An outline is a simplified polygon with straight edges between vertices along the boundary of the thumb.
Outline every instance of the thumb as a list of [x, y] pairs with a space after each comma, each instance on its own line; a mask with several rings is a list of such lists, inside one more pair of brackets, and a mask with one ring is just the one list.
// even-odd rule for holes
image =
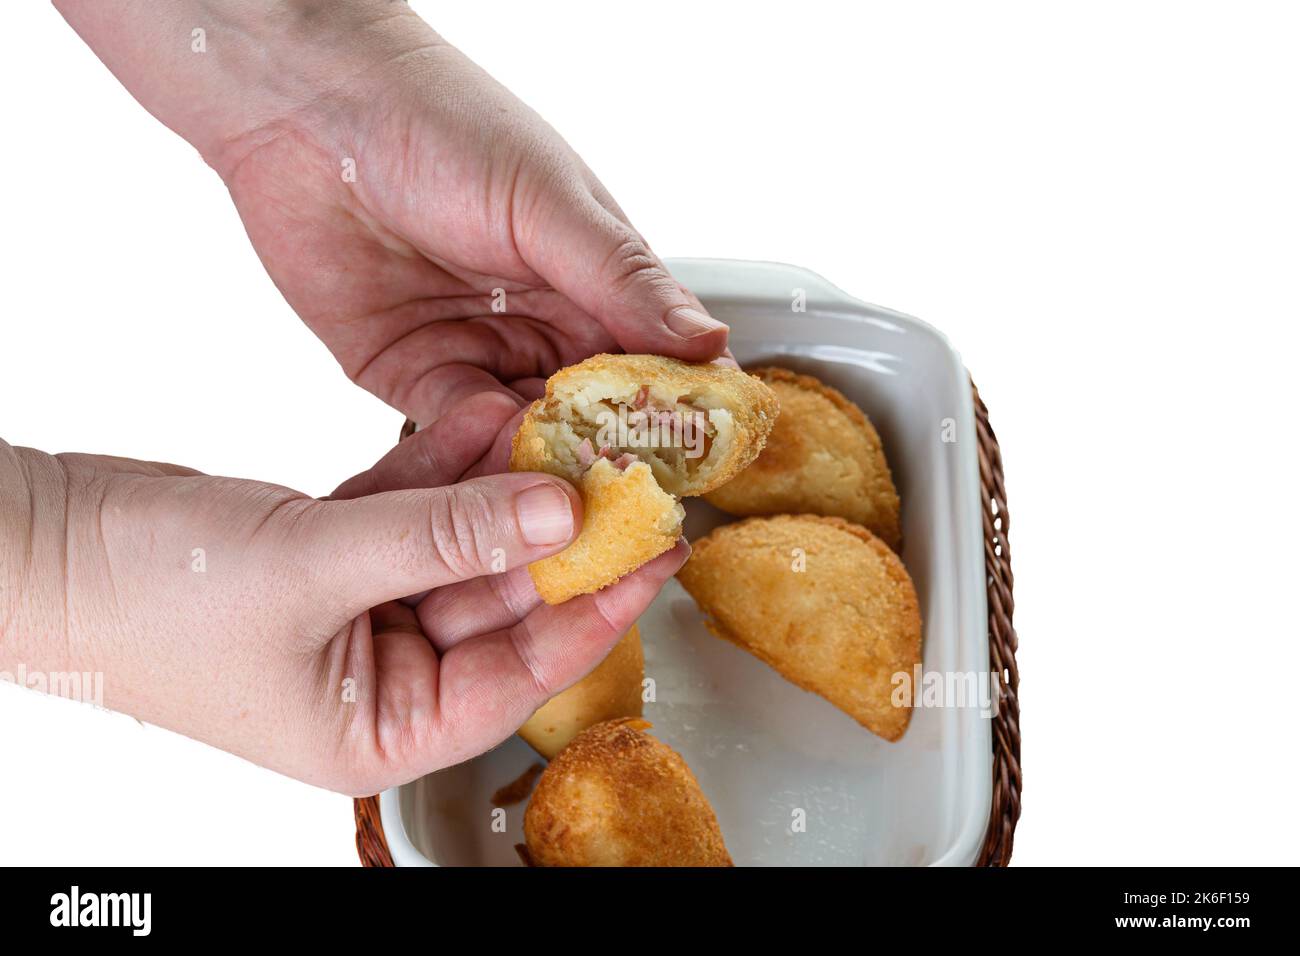
[[707, 314], [698, 301], [676, 281], [634, 228], [602, 205], [588, 192], [556, 190], [548, 202], [537, 205], [535, 214], [519, 224], [519, 248], [532, 269], [601, 324], [626, 352], [660, 354], [696, 362], [710, 361], [725, 352], [728, 328]]
[[576, 491], [564, 480], [544, 474], [518, 473], [479, 478], [441, 488], [387, 492], [349, 500], [320, 501], [309, 519], [294, 526], [293, 533], [305, 539], [295, 544], [306, 557], [319, 592], [342, 602], [350, 616], [406, 595], [517, 567], [562, 550], [576, 535], [582, 523], [582, 503]]

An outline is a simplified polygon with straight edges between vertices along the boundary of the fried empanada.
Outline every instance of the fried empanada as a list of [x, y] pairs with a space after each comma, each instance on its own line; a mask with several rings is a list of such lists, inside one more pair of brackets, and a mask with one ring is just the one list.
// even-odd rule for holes
[[542, 600], [552, 605], [606, 586], [673, 546], [680, 533], [683, 511], [677, 499], [710, 491], [737, 475], [759, 455], [779, 411], [775, 395], [761, 381], [737, 370], [711, 364], [696, 365], [653, 355], [598, 355], [556, 373], [548, 380], [545, 396], [531, 406], [513, 440], [511, 471], [544, 471], [571, 480], [581, 492], [586, 512], [578, 539], [565, 550], [528, 566]]
[[899, 498], [877, 432], [861, 410], [838, 391], [812, 377], [769, 366], [752, 371], [773, 389], [780, 402], [780, 416], [758, 460], [726, 484], [705, 495], [710, 504], [736, 516], [806, 513], [841, 517], [866, 527], [897, 552], [901, 543]]
[[708, 867], [732, 865], [713, 810], [688, 766], [672, 748], [644, 732], [651, 724], [638, 718], [624, 718], [597, 724], [577, 736], [547, 767], [534, 791], [523, 820], [528, 860], [538, 866]]
[[676, 576], [707, 616], [711, 631], [754, 654], [796, 685], [823, 697], [880, 737], [894, 742], [904, 734], [910, 718], [910, 696], [902, 707], [893, 703], [894, 674], [906, 673], [911, 681], [914, 666], [921, 661], [922, 624], [914, 585], [897, 555], [866, 529], [835, 517], [783, 516], [750, 519], [717, 528], [693, 544], [693, 554]]
[[644, 656], [638, 627], [634, 624], [596, 668], [584, 678], [543, 705], [518, 731], [519, 735], [545, 758], [552, 759], [578, 734], [594, 724], [620, 717], [639, 717], [642, 712], [642, 683], [644, 679]]

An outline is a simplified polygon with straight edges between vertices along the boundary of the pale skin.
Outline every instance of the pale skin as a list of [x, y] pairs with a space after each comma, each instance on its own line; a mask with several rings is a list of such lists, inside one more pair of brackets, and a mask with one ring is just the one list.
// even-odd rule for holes
[[539, 474], [502, 474], [520, 411], [552, 371], [597, 352], [622, 350], [726, 362], [726, 330], [674, 281], [590, 170], [551, 128], [395, 0], [344, 0], [327, 4], [257, 0], [56, 0], [56, 8], [143, 106], [191, 143], [226, 183], [262, 262], [292, 307], [331, 350], [349, 377], [424, 427], [324, 501], [272, 484], [208, 476], [178, 466], [85, 455], [57, 455], [0, 445], [0, 670], [102, 672], [105, 704], [317, 785], [361, 796], [480, 754], [510, 734], [543, 702], [593, 669], [687, 557], [684, 543], [604, 591], [549, 608], [538, 599], [524, 565], [565, 547], [581, 524], [581, 501], [565, 481]]

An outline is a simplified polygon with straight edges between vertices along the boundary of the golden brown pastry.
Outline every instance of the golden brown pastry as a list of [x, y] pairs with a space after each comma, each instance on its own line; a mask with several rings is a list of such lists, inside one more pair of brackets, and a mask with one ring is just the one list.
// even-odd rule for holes
[[780, 402], [781, 413], [761, 455], [748, 469], [704, 497], [713, 505], [733, 515], [810, 514], [841, 517], [866, 527], [897, 552], [901, 543], [898, 497], [878, 434], [863, 412], [840, 392], [807, 375], [801, 375], [780, 367], [754, 369], [752, 373], [770, 385]]
[[823, 697], [880, 737], [894, 742], [902, 736], [910, 719], [910, 695], [905, 706], [894, 706], [894, 674], [906, 673], [911, 681], [914, 667], [921, 659], [921, 617], [913, 583], [897, 555], [867, 530], [838, 518], [804, 515], [755, 518], [720, 527], [693, 544], [693, 554], [677, 576], [707, 616], [710, 630], [757, 656], [793, 683]]
[[640, 717], [642, 712], [642, 683], [644, 679], [644, 655], [638, 628], [635, 623], [594, 671], [544, 704], [519, 730], [518, 734], [545, 758], [552, 759], [578, 734], [596, 723], [620, 717]]
[[532, 405], [513, 440], [511, 471], [544, 471], [571, 480], [582, 494], [586, 514], [578, 539], [564, 551], [530, 565], [530, 573], [540, 595], [549, 605], [601, 589], [675, 545], [684, 513], [677, 498], [702, 494], [728, 481], [758, 457], [778, 412], [777, 400], [766, 385], [740, 371], [711, 364], [697, 365], [652, 355], [598, 355], [556, 373], [548, 380], [545, 396]]
[[644, 732], [651, 724], [638, 718], [623, 718], [598, 724], [581, 733], [551, 762], [538, 783], [525, 813], [524, 826], [528, 860], [536, 866], [732, 866], [714, 813], [688, 766], [673, 749]]

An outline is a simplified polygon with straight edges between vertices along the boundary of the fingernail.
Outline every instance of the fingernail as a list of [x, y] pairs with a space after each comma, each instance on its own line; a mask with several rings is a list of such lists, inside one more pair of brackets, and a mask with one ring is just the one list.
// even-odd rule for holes
[[669, 328], [677, 334], [685, 338], [692, 338], [722, 329], [727, 328], [724, 324], [693, 308], [684, 307], [670, 311], [667, 315], [665, 321]]
[[574, 529], [573, 507], [567, 494], [557, 486], [547, 483], [532, 486], [519, 493], [515, 500], [517, 518], [525, 541], [533, 546], [550, 545], [566, 542], [572, 537]]

